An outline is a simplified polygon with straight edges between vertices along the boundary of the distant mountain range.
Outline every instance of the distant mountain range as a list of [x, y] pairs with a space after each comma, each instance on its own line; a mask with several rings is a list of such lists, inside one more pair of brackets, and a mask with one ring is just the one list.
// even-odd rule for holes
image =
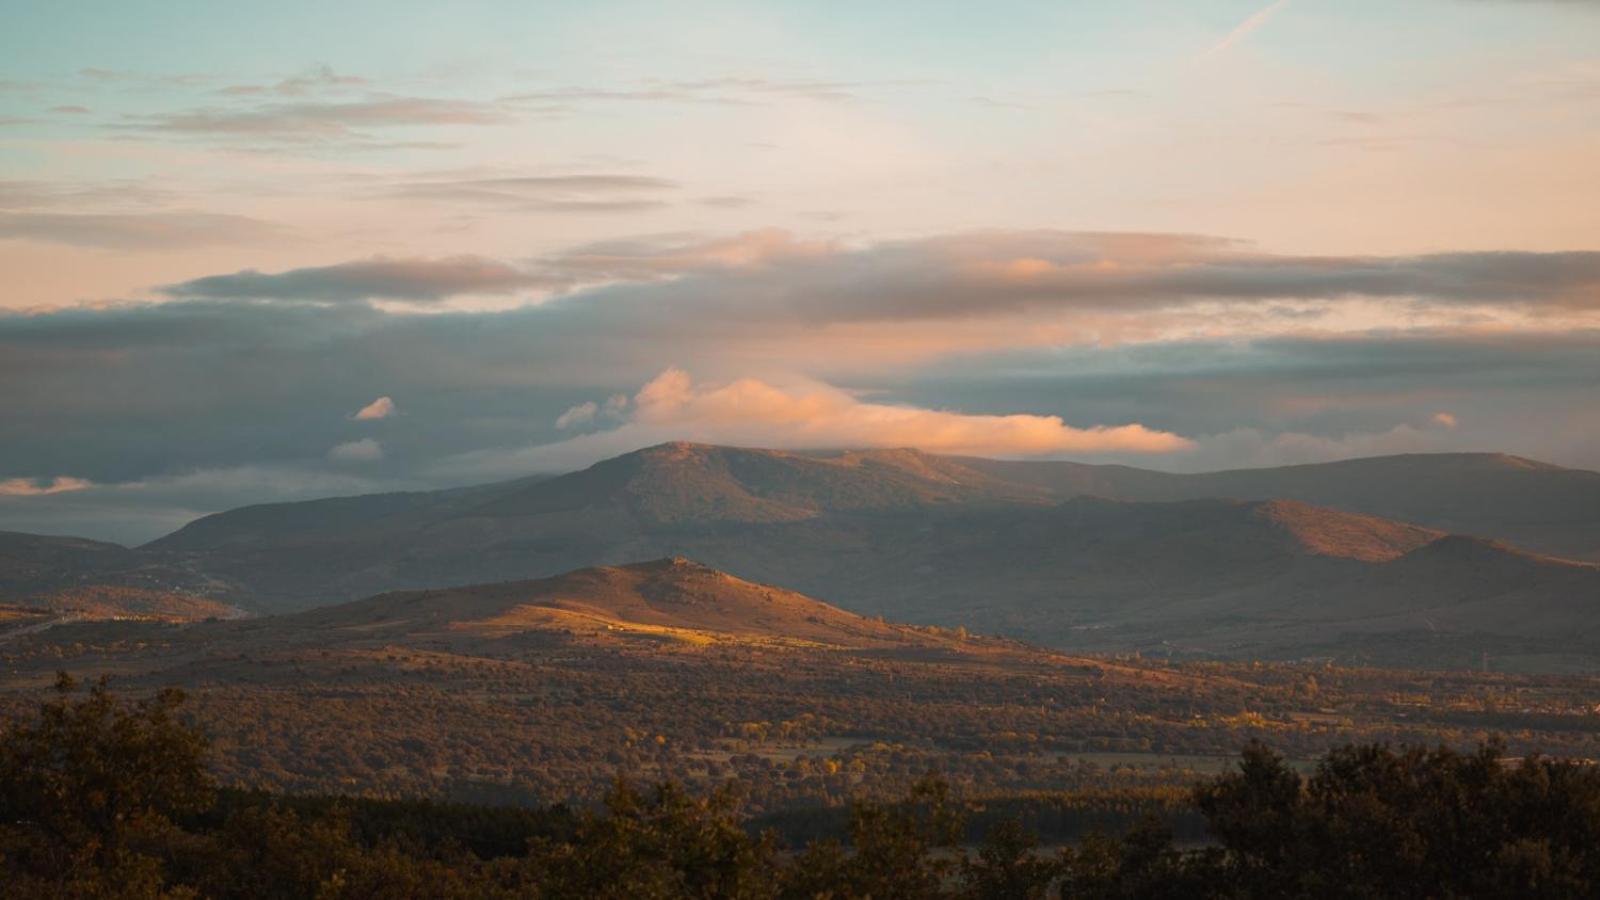
[[[114, 544], [71, 537], [55, 537], [0, 531], [0, 604], [7, 608], [13, 621], [30, 618], [48, 621], [64, 618], [85, 619], [143, 618], [177, 622], [236, 617], [242, 610], [208, 597], [192, 587], [197, 582], [189, 573], [167, 571], [149, 555]], [[185, 582], [190, 587], [179, 587], [176, 582]]]
[[1002, 633], [1073, 650], [1131, 650], [1201, 656], [1327, 657], [1389, 664], [1474, 665], [1487, 653], [1504, 665], [1529, 668], [1600, 665], [1600, 569], [1586, 561], [1600, 560], [1600, 475], [1496, 454], [1404, 455], [1307, 466], [1177, 475], [1117, 466], [939, 457], [910, 450], [794, 453], [677, 443], [639, 450], [574, 473], [444, 491], [390, 494], [247, 507], [203, 518], [135, 550], [86, 541], [0, 536], [0, 591], [94, 580], [200, 593], [263, 612], [305, 609], [383, 592], [546, 577], [578, 568], [684, 555], [748, 578], [819, 596], [856, 613]]
[[1217, 497], [1241, 499], [1291, 499], [1325, 507], [1410, 522], [1448, 532], [1493, 538], [1548, 555], [1600, 562], [1600, 472], [1570, 469], [1499, 453], [1400, 454], [1327, 463], [1194, 474], [1172, 474], [1128, 467], [1047, 461], [1041, 462], [964, 459], [958, 461], [990, 476], [1047, 490], [1054, 496], [1090, 495], [1130, 501], [1168, 501]]

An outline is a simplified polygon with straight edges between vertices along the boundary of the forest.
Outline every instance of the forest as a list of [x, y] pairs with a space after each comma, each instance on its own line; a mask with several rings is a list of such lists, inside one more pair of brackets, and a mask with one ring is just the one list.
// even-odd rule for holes
[[[8, 722], [0, 751], [0, 870], [9, 896], [67, 898], [293, 897], [908, 898], [1578, 897], [1600, 890], [1600, 768], [1580, 762], [1529, 755], [1516, 760], [1494, 739], [1471, 751], [1371, 743], [1335, 747], [1304, 772], [1261, 742], [1250, 742], [1228, 768], [1181, 791], [1036, 795], [1006, 803], [965, 796], [937, 772], [926, 772], [896, 799], [853, 798], [838, 834], [826, 823], [752, 821], [737, 778], [703, 790], [668, 781], [645, 785], [616, 779], [600, 803], [533, 807], [285, 794], [220, 787], [209, 767], [209, 740], [182, 718], [183, 693], [170, 689], [137, 700], [118, 697], [103, 679], [85, 689], [63, 673], [53, 696]], [[797, 838], [799, 826], [821, 831]]]
[[1600, 759], [1600, 724], [1593, 676], [1384, 670], [1305, 663], [1198, 662], [1068, 657], [973, 637], [951, 652], [862, 650], [721, 643], [698, 645], [607, 633], [591, 636], [531, 631], [493, 640], [372, 638], [341, 644], [338, 629], [308, 629], [285, 636], [257, 621], [204, 627], [127, 622], [69, 624], [0, 644], [0, 715], [27, 716], [60, 668], [91, 678], [110, 673], [121, 695], [142, 699], [175, 684], [190, 696], [178, 716], [211, 739], [210, 768], [225, 787], [286, 793], [545, 805], [596, 802], [619, 772], [646, 781], [675, 781], [703, 791], [728, 780], [742, 784], [749, 814], [838, 819], [853, 797], [900, 797], [928, 770], [938, 770], [967, 797], [1013, 797], [1112, 787], [1150, 792], [1183, 787], [1216, 772], [1252, 740], [1264, 741], [1302, 769], [1332, 746], [1380, 742], [1470, 747], [1501, 734], [1515, 756], [1540, 751], [1571, 758]]

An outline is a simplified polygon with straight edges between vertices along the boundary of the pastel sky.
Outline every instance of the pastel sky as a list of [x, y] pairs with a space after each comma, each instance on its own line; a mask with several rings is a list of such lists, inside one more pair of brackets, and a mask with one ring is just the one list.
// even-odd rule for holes
[[1581, 0], [816, 3], [0, 2], [0, 498], [0, 528], [144, 541], [205, 513], [249, 502], [460, 484], [568, 468], [666, 439], [777, 447], [914, 446], [937, 452], [1113, 461], [1177, 470], [1297, 463], [1394, 452], [1498, 451], [1600, 469], [1600, 3]]

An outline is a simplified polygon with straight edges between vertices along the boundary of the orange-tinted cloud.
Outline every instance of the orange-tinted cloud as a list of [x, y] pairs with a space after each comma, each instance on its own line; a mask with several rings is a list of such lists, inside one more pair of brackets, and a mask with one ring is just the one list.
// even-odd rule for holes
[[1192, 443], [1184, 437], [1134, 424], [1080, 428], [1066, 424], [1060, 417], [1024, 414], [986, 415], [867, 402], [847, 392], [816, 381], [799, 379], [779, 384], [748, 377], [721, 384], [696, 384], [687, 372], [671, 367], [641, 388], [628, 405], [623, 426], [546, 448], [555, 456], [605, 454], [673, 439], [686, 439], [713, 443], [796, 449], [838, 447], [910, 447], [937, 453], [1009, 456], [1037, 456], [1057, 454], [1168, 453], [1188, 449]]
[[18, 478], [0, 480], [0, 496], [42, 496], [86, 490], [95, 486], [91, 481], [73, 477], [57, 477], [47, 481], [37, 481], [32, 479]]
[[397, 406], [389, 396], [381, 396], [355, 413], [353, 418], [357, 420], [375, 420], [387, 418], [397, 413]]

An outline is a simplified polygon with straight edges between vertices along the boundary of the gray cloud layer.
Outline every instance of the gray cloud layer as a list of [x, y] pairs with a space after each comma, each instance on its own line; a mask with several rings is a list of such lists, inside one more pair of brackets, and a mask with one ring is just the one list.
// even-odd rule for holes
[[[266, 275], [254, 271], [206, 278], [166, 288], [171, 296], [340, 300], [382, 297], [431, 300], [455, 294], [610, 280], [648, 283], [610, 289], [594, 300], [604, 307], [636, 315], [756, 323], [788, 320], [816, 324], [905, 320], [945, 320], [1046, 308], [1122, 310], [1167, 307], [1197, 301], [1333, 300], [1352, 297], [1413, 299], [1450, 304], [1526, 304], [1578, 309], [1600, 308], [1600, 252], [1480, 252], [1391, 257], [1293, 257], [1253, 253], [1216, 238], [1176, 235], [1091, 234], [1055, 232], [983, 233], [844, 250], [835, 245], [801, 242], [782, 231], [760, 231], [725, 240], [612, 242], [582, 247], [522, 269], [474, 257], [440, 260], [373, 260]], [[569, 179], [502, 179], [499, 183], [571, 186]], [[577, 184], [618, 186], [619, 175]]]
[[1454, 303], [1526, 303], [1588, 308], [1600, 307], [1600, 252], [1535, 253], [1513, 252], [1453, 253], [1398, 257], [1293, 257], [1250, 253], [1204, 237], [1031, 232], [976, 234], [891, 245], [860, 253], [784, 261], [779, 278], [752, 276], [776, 303], [802, 318], [829, 321], [960, 317], [1045, 307], [1105, 308], [1154, 307], [1195, 300], [1335, 299], [1348, 297], [1415, 298]]
[[433, 260], [379, 258], [319, 267], [311, 267], [270, 274], [249, 270], [227, 275], [210, 276], [161, 288], [162, 292], [175, 298], [240, 299], [339, 302], [385, 299], [430, 303], [458, 295], [483, 294], [503, 294], [552, 285], [550, 280], [504, 263], [473, 256], [460, 256]]
[[208, 137], [288, 141], [339, 140], [362, 137], [362, 129], [446, 125], [491, 125], [510, 121], [513, 117], [499, 106], [474, 101], [418, 97], [378, 95], [358, 100], [308, 100], [264, 104], [242, 108], [204, 108], [137, 119], [126, 124], [138, 130]]

